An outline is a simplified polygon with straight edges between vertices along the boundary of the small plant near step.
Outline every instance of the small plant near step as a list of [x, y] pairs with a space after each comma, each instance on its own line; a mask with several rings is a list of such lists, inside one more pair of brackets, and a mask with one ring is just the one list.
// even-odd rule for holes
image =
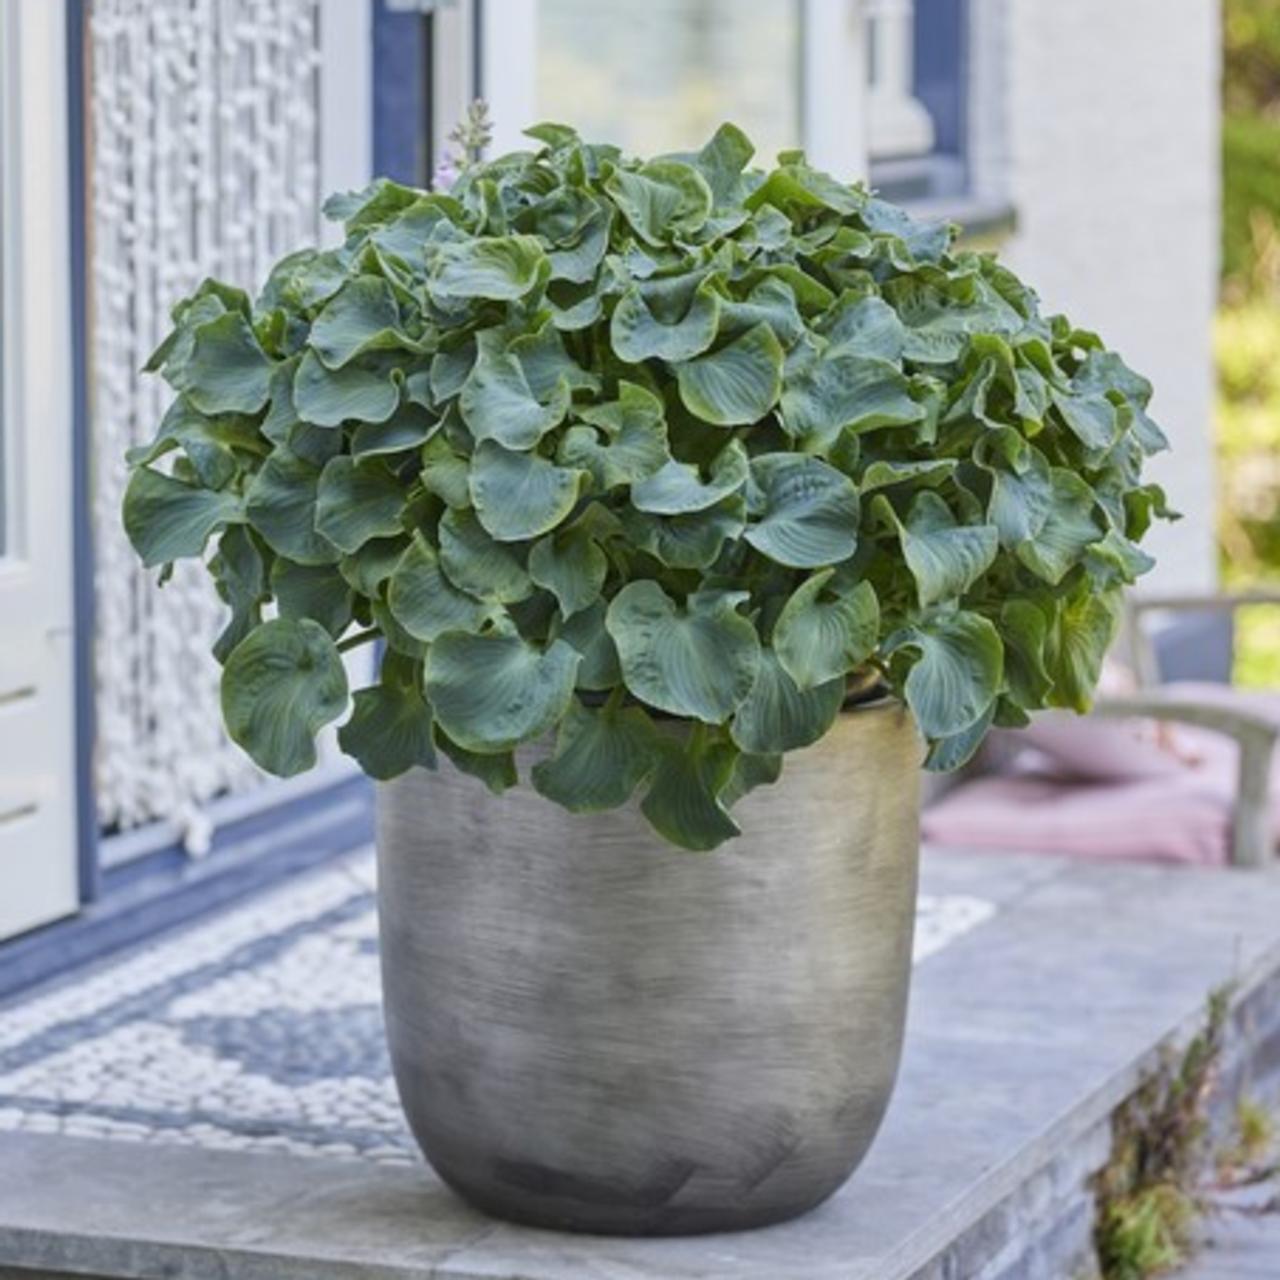
[[1206, 1024], [1181, 1054], [1169, 1053], [1113, 1118], [1114, 1142], [1110, 1162], [1096, 1175], [1097, 1219], [1095, 1242], [1104, 1280], [1146, 1280], [1179, 1265], [1193, 1250], [1195, 1227], [1205, 1209], [1204, 1182], [1212, 1164], [1208, 1109], [1224, 1041], [1230, 994], [1225, 988], [1210, 996]]
[[[229, 611], [217, 648], [227, 730], [263, 769], [287, 777], [315, 764], [317, 731], [339, 720], [338, 744], [379, 780], [435, 764], [440, 751], [497, 792], [517, 781], [515, 748], [545, 738], [556, 744], [530, 777], [539, 793], [573, 811], [616, 808], [638, 793], [643, 814], [669, 843], [707, 850], [738, 834], [733, 803], [830, 729], [852, 693], [875, 688], [909, 705], [937, 770], [962, 764], [992, 725], [1017, 726], [1042, 706], [1087, 709], [1127, 586], [1152, 564], [1137, 544], [1167, 506], [1143, 466], [1166, 440], [1146, 410], [1152, 389], [1093, 333], [1041, 310], [1035, 292], [991, 256], [959, 249], [949, 226], [926, 223], [785, 151], [771, 169], [752, 168], [753, 144], [727, 124], [700, 150], [639, 160], [552, 123], [531, 128], [529, 149], [484, 161], [490, 130], [479, 106], [456, 136], [449, 191], [424, 192], [386, 181], [329, 200], [325, 212], [344, 227], [339, 247], [299, 250], [275, 265], [258, 296], [210, 279], [173, 309], [174, 328], [148, 363], [176, 392], [153, 440], [131, 452], [124, 526], [146, 566], [204, 560]], [[379, 640], [380, 674], [352, 695], [343, 652]]]

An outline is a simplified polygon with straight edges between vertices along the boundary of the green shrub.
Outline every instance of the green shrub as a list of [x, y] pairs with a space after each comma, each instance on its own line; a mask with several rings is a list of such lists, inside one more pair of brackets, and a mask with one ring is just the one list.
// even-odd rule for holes
[[948, 227], [926, 225], [787, 154], [771, 173], [748, 169], [751, 143], [727, 125], [700, 152], [641, 163], [551, 124], [530, 131], [542, 148], [470, 168], [449, 195], [381, 182], [326, 206], [346, 224], [341, 248], [295, 253], [275, 267], [258, 299], [211, 281], [174, 309], [175, 329], [151, 361], [179, 393], [153, 444], [137, 452], [123, 515], [135, 547], [149, 566], [197, 555], [218, 535], [210, 567], [232, 617], [218, 644], [227, 728], [263, 768], [292, 775], [314, 762], [313, 735], [348, 706], [341, 649], [373, 637], [386, 641], [379, 682], [358, 692], [338, 741], [376, 778], [434, 763], [437, 747], [498, 790], [515, 779], [514, 747], [555, 731], [555, 751], [532, 771], [534, 787], [571, 810], [615, 807], [643, 787], [643, 812], [668, 841], [706, 849], [735, 834], [732, 799], [778, 774], [783, 754], [823, 736], [853, 688], [882, 683], [910, 706], [940, 769], [965, 760], [991, 724], [1019, 724], [1040, 705], [1086, 707], [1116, 621], [1121, 588], [1151, 564], [1135, 544], [1165, 501], [1139, 474], [1164, 437], [1145, 411], [1151, 388], [1092, 334], [1040, 313], [1033, 293], [990, 256], [954, 251]]
[[1253, 116], [1228, 116], [1223, 123], [1222, 271], [1225, 278], [1235, 284], [1237, 291], [1248, 290], [1264, 282], [1259, 280], [1259, 237], [1280, 226], [1280, 120]]

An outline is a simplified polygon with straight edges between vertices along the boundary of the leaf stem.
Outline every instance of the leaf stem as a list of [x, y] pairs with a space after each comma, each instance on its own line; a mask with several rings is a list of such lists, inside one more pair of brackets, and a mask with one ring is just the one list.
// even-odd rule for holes
[[339, 653], [344, 653], [381, 637], [382, 633], [381, 628], [372, 627], [365, 630], [346, 637], [337, 643], [336, 647]]

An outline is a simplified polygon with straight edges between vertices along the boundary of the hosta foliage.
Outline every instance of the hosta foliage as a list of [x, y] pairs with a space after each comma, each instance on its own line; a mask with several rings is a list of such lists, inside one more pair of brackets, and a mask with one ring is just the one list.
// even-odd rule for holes
[[[877, 679], [911, 706], [938, 768], [963, 762], [991, 724], [1016, 725], [1037, 706], [1085, 707], [1115, 625], [1120, 589], [1150, 564], [1135, 544], [1165, 503], [1140, 470], [1164, 439], [1145, 411], [1151, 388], [1092, 334], [1040, 313], [1033, 293], [989, 256], [955, 251], [948, 228], [928, 226], [786, 154], [770, 174], [748, 168], [751, 144], [727, 125], [700, 152], [639, 163], [555, 125], [530, 131], [538, 148], [471, 169], [448, 195], [383, 183], [329, 202], [347, 232], [340, 248], [299, 252], [278, 263], [257, 299], [211, 281], [174, 309], [174, 330], [151, 361], [178, 393], [152, 445], [135, 453], [124, 523], [148, 566], [204, 554], [231, 617], [218, 643], [227, 727], [259, 764], [285, 775], [310, 766], [316, 730], [340, 718], [339, 743], [378, 779], [447, 757], [497, 791], [515, 781], [514, 748], [544, 736], [553, 747], [529, 781], [573, 811], [619, 806], [633, 796], [666, 839], [706, 849], [733, 835], [732, 801], [778, 775], [782, 754], [821, 738], [839, 712], [850, 683]], [[375, 637], [385, 644], [378, 684], [349, 692], [339, 649]]]

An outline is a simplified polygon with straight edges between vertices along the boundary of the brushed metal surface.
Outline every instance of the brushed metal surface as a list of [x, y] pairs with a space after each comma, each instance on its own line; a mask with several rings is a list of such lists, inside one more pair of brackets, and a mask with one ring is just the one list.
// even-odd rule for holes
[[734, 809], [744, 834], [711, 854], [676, 851], [659, 842], [633, 807], [597, 815], [571, 816], [525, 787], [494, 797], [442, 760], [440, 772], [416, 771], [379, 788], [379, 891], [387, 1032], [401, 1100], [422, 1149], [441, 1177], [470, 1202], [502, 1218], [562, 1229], [631, 1234], [675, 1234], [748, 1228], [786, 1219], [817, 1205], [841, 1185], [866, 1153], [886, 1108], [899, 1061], [908, 987], [918, 859], [919, 740], [909, 716], [894, 702], [848, 711], [822, 742], [788, 757], [780, 783], [753, 792]]

